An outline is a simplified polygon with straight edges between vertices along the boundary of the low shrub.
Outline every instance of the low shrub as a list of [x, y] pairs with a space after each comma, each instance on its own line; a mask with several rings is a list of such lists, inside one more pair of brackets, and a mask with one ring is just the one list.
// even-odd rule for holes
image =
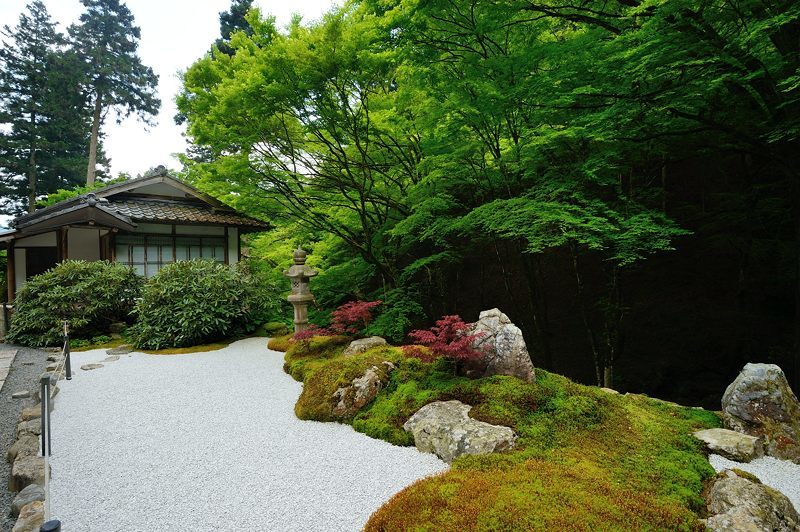
[[413, 330], [407, 335], [414, 341], [429, 348], [436, 355], [455, 360], [468, 360], [481, 357], [481, 352], [471, 347], [474, 340], [480, 338], [482, 334], [469, 334], [470, 326], [464, 322], [459, 315], [447, 315], [436, 321], [436, 325], [427, 330]]
[[368, 327], [372, 318], [372, 313], [376, 307], [380, 305], [382, 301], [355, 301], [343, 304], [331, 313], [331, 322], [329, 326], [325, 327], [320, 327], [315, 324], [311, 324], [304, 330], [299, 332], [294, 335], [294, 340], [305, 340], [317, 336], [361, 335]]
[[255, 330], [254, 335], [259, 336], [272, 338], [285, 336], [290, 334], [290, 330], [288, 325], [282, 322], [268, 322], [261, 325]]
[[29, 279], [17, 294], [15, 301], [15, 311], [7, 341], [34, 347], [59, 344], [63, 337], [63, 319], [68, 321], [71, 335], [78, 338], [89, 338], [106, 332], [111, 322], [127, 320], [137, 298], [141, 292], [142, 280], [132, 269], [120, 264], [107, 261], [69, 261], [61, 263], [48, 271]]
[[277, 303], [277, 295], [272, 286], [264, 286], [253, 272], [246, 265], [228, 266], [208, 260], [190, 260], [168, 264], [146, 282], [141, 300], [137, 302], [134, 311], [137, 316], [137, 323], [128, 331], [136, 346], [142, 349], [158, 349], [205, 344], [236, 335], [252, 332]]

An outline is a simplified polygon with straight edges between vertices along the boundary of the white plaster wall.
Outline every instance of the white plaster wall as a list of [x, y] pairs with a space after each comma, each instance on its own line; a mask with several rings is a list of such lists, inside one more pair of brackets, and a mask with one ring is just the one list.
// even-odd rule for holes
[[22, 238], [15, 240], [15, 246], [30, 247], [53, 247], [57, 246], [56, 232], [50, 232]]
[[26, 250], [23, 248], [14, 250], [15, 272], [15, 279], [16, 291], [20, 290], [25, 282], [26, 268]]
[[228, 230], [228, 260], [229, 264], [236, 264], [238, 261], [238, 228], [230, 227]]
[[93, 261], [100, 260], [100, 252], [99, 229], [81, 228], [70, 227], [67, 232], [68, 238], [68, 258], [72, 260], [80, 260]]

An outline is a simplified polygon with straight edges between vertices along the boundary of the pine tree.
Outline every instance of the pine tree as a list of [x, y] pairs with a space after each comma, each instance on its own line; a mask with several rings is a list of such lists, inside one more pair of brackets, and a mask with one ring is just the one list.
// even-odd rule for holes
[[214, 42], [216, 46], [221, 52], [231, 56], [236, 52], [228, 44], [233, 33], [237, 31], [243, 31], [248, 35], [252, 35], [252, 29], [245, 18], [249, 10], [252, 8], [253, 0], [233, 0], [230, 9], [219, 14], [220, 28], [221, 37]]
[[56, 28], [42, 2], [37, 0], [27, 5], [27, 12], [21, 14], [18, 25], [12, 29], [7, 26], [2, 30], [3, 46], [0, 50], [0, 120], [5, 126], [0, 134], [0, 187], [4, 200], [0, 208], [4, 213], [15, 214], [23, 210], [34, 211], [37, 196], [80, 183], [80, 167], [85, 159], [84, 148], [88, 135], [87, 109], [81, 91], [80, 69], [69, 51], [65, 49], [66, 41]]
[[86, 9], [80, 18], [80, 23], [70, 27], [69, 32], [73, 39], [73, 46], [83, 61], [87, 79], [87, 89], [93, 105], [92, 123], [86, 179], [87, 186], [95, 183], [98, 139], [104, 111], [113, 108], [119, 119], [135, 114], [147, 124], [152, 124], [151, 119], [158, 111], [161, 102], [156, 96], [158, 78], [151, 68], [143, 65], [137, 54], [138, 45], [141, 34], [128, 7], [118, 0], [80, 0]]

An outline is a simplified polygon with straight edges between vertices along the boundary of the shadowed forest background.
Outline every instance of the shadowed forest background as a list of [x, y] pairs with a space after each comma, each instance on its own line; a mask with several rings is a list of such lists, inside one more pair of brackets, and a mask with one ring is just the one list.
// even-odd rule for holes
[[415, 0], [369, 0], [350, 2], [310, 24], [297, 18], [285, 29], [243, 0], [221, 16], [221, 39], [183, 74], [184, 89], [178, 96], [179, 122], [186, 123], [193, 148], [183, 157], [182, 178], [244, 212], [270, 222], [274, 229], [250, 240], [248, 253], [279, 280], [297, 244], [310, 252], [309, 263], [323, 272], [311, 285], [320, 307], [313, 319], [324, 325], [327, 310], [352, 299], [382, 300], [381, 311], [369, 330], [399, 343], [411, 328], [426, 327], [441, 315], [456, 314], [474, 322], [479, 311], [498, 306], [523, 330], [536, 365], [580, 381], [645, 393], [686, 404], [717, 407], [724, 388], [747, 361], [777, 363], [800, 388], [800, 142], [800, 4], [790, 1], [619, 0], [615, 2]]

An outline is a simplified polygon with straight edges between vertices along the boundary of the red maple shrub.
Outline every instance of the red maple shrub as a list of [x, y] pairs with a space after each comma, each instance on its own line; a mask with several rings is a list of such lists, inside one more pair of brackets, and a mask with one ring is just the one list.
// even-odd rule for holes
[[306, 340], [315, 336], [358, 335], [367, 327], [372, 319], [372, 311], [382, 303], [379, 299], [375, 301], [355, 301], [346, 303], [340, 306], [330, 314], [332, 318], [331, 323], [328, 327], [322, 327], [312, 324], [306, 329], [294, 334], [292, 339], [296, 341]]
[[381, 300], [371, 301], [362, 301], [358, 300], [340, 305], [337, 309], [332, 312], [332, 321], [330, 327], [337, 334], [358, 334], [367, 327], [372, 319], [372, 311], [381, 304]]
[[455, 360], [470, 360], [478, 358], [482, 355], [480, 351], [472, 347], [472, 343], [477, 339], [483, 336], [483, 333], [469, 334], [469, 325], [464, 322], [459, 315], [447, 315], [436, 321], [436, 325], [428, 330], [412, 330], [408, 335], [413, 341], [427, 347], [436, 355]]

